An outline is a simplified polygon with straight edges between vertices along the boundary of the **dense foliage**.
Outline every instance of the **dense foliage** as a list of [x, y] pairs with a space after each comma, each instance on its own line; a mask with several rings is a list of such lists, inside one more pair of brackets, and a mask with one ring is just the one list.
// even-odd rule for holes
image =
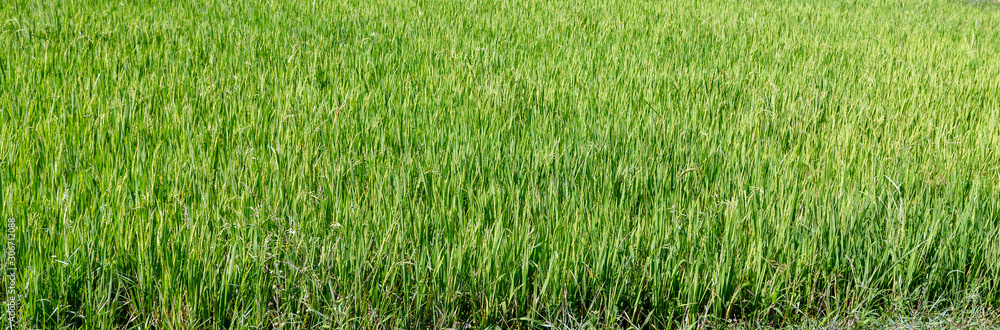
[[623, 1], [277, 0], [141, 1], [137, 2], [4, 0], [0, 7], [0, 216], [15, 220], [20, 323], [35, 328], [238, 328], [568, 326], [671, 326], [705, 316], [778, 325], [808, 317], [865, 313], [886, 315], [906, 310], [950, 306], [997, 306], [1000, 301], [1000, 29], [1000, 10], [994, 5], [947, 1], [766, 0], [762, 1]]

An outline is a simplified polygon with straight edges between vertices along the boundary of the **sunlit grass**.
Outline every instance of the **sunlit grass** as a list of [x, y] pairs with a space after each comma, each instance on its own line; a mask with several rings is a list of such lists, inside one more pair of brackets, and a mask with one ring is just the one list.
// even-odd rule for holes
[[909, 315], [922, 311], [996, 308], [999, 302], [1000, 214], [1000, 11], [996, 6], [955, 1], [353, 1], [294, 1], [116, 2], [12, 0], [0, 4], [0, 216], [16, 219], [21, 323], [34, 328], [249, 328], [387, 327], [646, 326], [662, 328], [722, 319], [767, 326], [822, 319], [844, 326], [844, 317]]

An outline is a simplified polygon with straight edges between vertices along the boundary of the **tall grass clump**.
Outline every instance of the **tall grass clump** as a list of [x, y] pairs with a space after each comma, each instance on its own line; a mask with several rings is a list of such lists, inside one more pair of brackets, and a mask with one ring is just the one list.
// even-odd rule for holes
[[918, 310], [995, 309], [1000, 303], [1000, 11], [995, 5], [940, 0], [586, 1], [317, 0], [89, 1], [4, 0], [0, 10], [0, 217], [16, 221], [16, 290], [3, 289], [1, 298], [16, 297], [18, 325], [38, 329], [191, 329], [585, 327], [675, 327], [710, 320], [780, 326], [811, 319], [888, 317]]

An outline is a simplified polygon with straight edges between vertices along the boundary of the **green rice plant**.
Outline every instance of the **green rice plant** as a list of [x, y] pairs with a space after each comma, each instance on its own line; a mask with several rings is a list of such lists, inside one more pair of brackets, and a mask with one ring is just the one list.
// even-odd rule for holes
[[994, 4], [939, 0], [583, 1], [216, 0], [123, 2], [6, 0], [0, 10], [0, 217], [13, 221], [16, 284], [0, 297], [15, 302], [17, 327], [41, 329], [531, 328], [535, 327], [658, 328], [744, 324], [777, 327], [814, 322], [842, 327], [971, 308], [990, 315], [1000, 302], [1000, 118], [1000, 11]]

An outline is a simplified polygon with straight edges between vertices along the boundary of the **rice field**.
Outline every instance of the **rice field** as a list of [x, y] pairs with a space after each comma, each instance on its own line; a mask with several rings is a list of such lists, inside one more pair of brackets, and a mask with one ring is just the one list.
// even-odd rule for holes
[[[891, 327], [912, 324], [1000, 327], [1000, 10], [996, 3], [938, 0], [593, 1], [589, 0], [348, 0], [62, 1], [6, 0], [0, 6], [0, 212], [7, 234], [2, 240], [8, 262], [0, 297], [7, 312], [0, 325], [26, 329], [630, 328], [823, 326], [830, 327]], [[981, 323], [944, 322], [939, 316], [962, 312]]]

